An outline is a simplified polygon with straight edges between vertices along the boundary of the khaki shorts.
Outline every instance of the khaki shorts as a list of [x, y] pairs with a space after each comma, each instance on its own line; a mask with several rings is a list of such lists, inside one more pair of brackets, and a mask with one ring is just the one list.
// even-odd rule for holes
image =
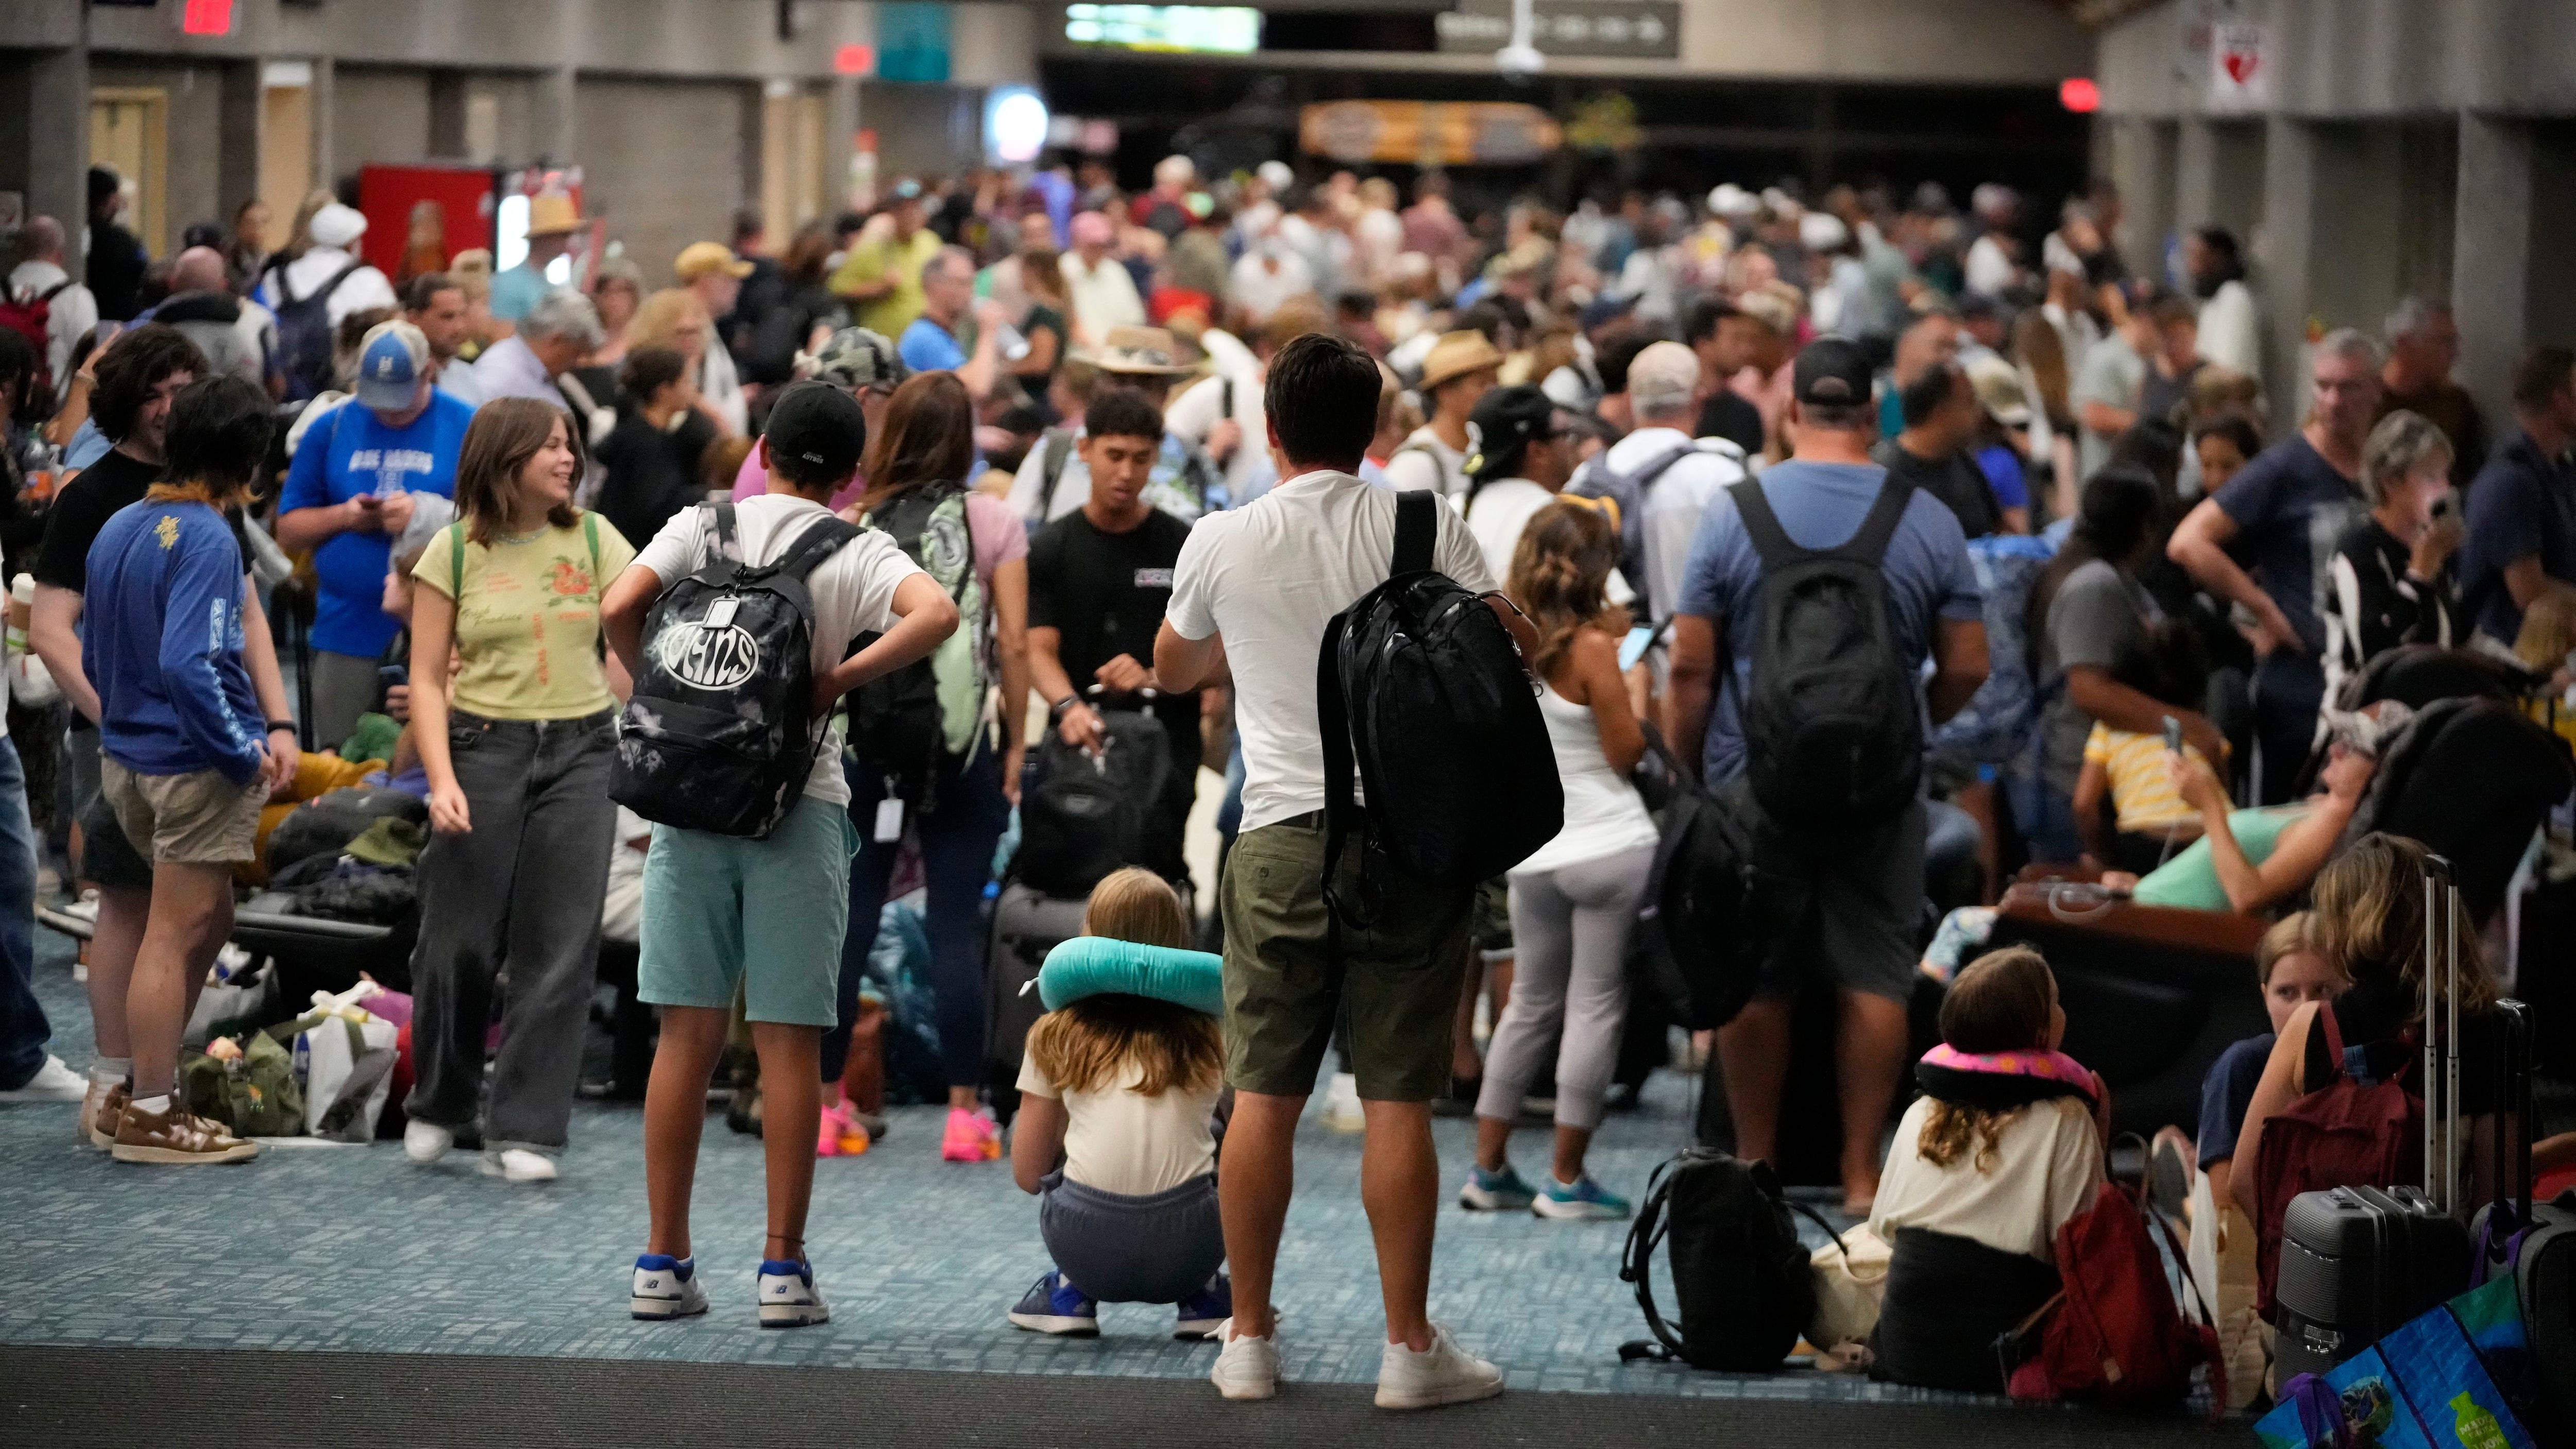
[[265, 778], [237, 786], [214, 770], [172, 775], [146, 775], [130, 771], [112, 758], [102, 758], [102, 794], [129, 841], [153, 862], [228, 866], [253, 859], [261, 810], [267, 804], [269, 792]]
[[[1347, 1013], [1351, 1064], [1362, 1099], [1426, 1103], [1448, 1088], [1453, 1025], [1468, 949], [1474, 887], [1446, 888], [1394, 876], [1369, 925], [1341, 923], [1337, 961], [1322, 886], [1325, 835], [1318, 816], [1265, 826], [1240, 835], [1229, 854], [1220, 896], [1224, 925], [1225, 1036], [1228, 1081], [1240, 1091], [1299, 1097], [1311, 1092], [1338, 1019]], [[1337, 891], [1348, 910], [1360, 910], [1361, 839], [1352, 837], [1341, 855]]]

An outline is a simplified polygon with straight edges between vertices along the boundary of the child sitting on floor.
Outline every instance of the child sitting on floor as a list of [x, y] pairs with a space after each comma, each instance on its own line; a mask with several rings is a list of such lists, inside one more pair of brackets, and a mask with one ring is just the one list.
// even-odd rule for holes
[[1011, 1140], [1014, 1177], [1021, 1190], [1041, 1196], [1040, 1233], [1058, 1267], [1041, 1277], [1008, 1315], [1016, 1327], [1054, 1335], [1096, 1336], [1099, 1301], [1177, 1304], [1176, 1339], [1202, 1339], [1227, 1320], [1231, 1299], [1216, 1192], [1214, 1114], [1222, 1083], [1219, 958], [1187, 949], [1193, 934], [1173, 888], [1152, 872], [1128, 867], [1103, 879], [1089, 897], [1082, 936], [1141, 945], [1145, 951], [1110, 951], [1077, 938], [1052, 952], [1038, 984], [1051, 1009], [1030, 1030], [1018, 1086], [1024, 1098]]
[[1919, 1386], [1998, 1393], [2004, 1386], [1993, 1342], [2044, 1303], [2060, 1287], [2053, 1246], [2060, 1226], [2090, 1205], [2103, 1178], [2108, 1095], [2099, 1077], [2057, 1050], [2066, 1026], [2053, 975], [2038, 952], [2018, 947], [1989, 952], [1970, 963], [1950, 986], [1938, 1014], [1943, 1043], [1921, 1058], [1916, 1074], [1923, 1092], [1899, 1122], [1868, 1226], [1892, 1251], [1875, 1338], [1873, 1377]]
[[[2118, 729], [2096, 721], [2083, 748], [2083, 764], [2071, 799], [2076, 825], [2090, 857], [2099, 864], [2144, 875], [2203, 834], [2198, 812], [2177, 790], [2162, 734]], [[2183, 714], [2199, 709], [2209, 671], [2207, 656], [2191, 626], [2178, 619], [2157, 625], [2143, 642], [2122, 650], [2111, 671], [2113, 680]], [[2117, 821], [2106, 830], [2101, 807], [2107, 793]], [[2196, 746], [2183, 746], [2189, 758], [2202, 759]]]

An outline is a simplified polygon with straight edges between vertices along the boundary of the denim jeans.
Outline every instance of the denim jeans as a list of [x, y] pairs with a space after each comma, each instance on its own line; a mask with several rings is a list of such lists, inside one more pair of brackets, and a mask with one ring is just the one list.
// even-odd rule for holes
[[33, 993], [35, 888], [38, 869], [35, 842], [25, 792], [25, 775], [14, 741], [0, 735], [0, 1091], [22, 1087], [45, 1064], [51, 1024]]
[[543, 721], [490, 720], [456, 711], [448, 737], [455, 776], [468, 801], [472, 829], [464, 835], [433, 835], [416, 871], [423, 922], [413, 964], [415, 1088], [406, 1105], [410, 1115], [441, 1126], [461, 1127], [474, 1119], [493, 993], [506, 966], [502, 1029], [482, 1130], [487, 1148], [559, 1149], [565, 1142], [595, 978], [601, 915], [616, 816], [606, 790], [613, 745], [610, 715]]
[[[927, 878], [925, 927], [931, 950], [931, 981], [944, 1066], [950, 1086], [980, 1086], [985, 1081], [985, 934], [982, 928], [982, 905], [996, 847], [1012, 810], [1002, 790], [999, 756], [982, 745], [946, 784], [935, 811], [914, 821]], [[849, 765], [850, 814], [863, 842], [851, 865], [848, 928], [844, 941], [837, 995], [837, 1024], [822, 1042], [821, 1071], [825, 1081], [838, 1081], [855, 1017], [861, 979], [875, 941], [900, 841], [876, 841], [874, 824], [885, 781], [862, 763]]]

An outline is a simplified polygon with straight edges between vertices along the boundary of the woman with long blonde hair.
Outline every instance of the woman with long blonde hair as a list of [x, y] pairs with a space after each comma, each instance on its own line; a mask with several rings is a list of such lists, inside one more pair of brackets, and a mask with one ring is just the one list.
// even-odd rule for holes
[[[503, 397], [478, 409], [463, 442], [456, 483], [457, 521], [434, 536], [414, 570], [411, 679], [449, 681], [451, 650], [461, 666], [446, 689], [415, 684], [411, 726], [428, 779], [432, 837], [417, 866], [422, 928], [413, 963], [415, 1087], [407, 1103], [406, 1154], [416, 1163], [435, 1163], [482, 1106], [483, 1171], [519, 1182], [552, 1181], [566, 1137], [591, 989], [616, 809], [607, 794], [616, 694], [625, 687], [603, 664], [599, 611], [606, 584], [633, 560], [634, 550], [611, 525], [571, 503], [582, 454], [581, 435], [561, 410], [538, 400]], [[486, 1096], [484, 1041], [503, 964], [509, 969], [500, 1043]]]
[[[1646, 748], [1617, 659], [1628, 616], [1608, 603], [1605, 590], [1620, 553], [1620, 531], [1605, 513], [1578, 502], [1557, 501], [1532, 514], [1514, 551], [1507, 592], [1539, 632], [1531, 669], [1543, 683], [1539, 698], [1565, 799], [1561, 833], [1508, 873], [1515, 966], [1513, 989], [1489, 1046], [1477, 1108], [1477, 1160], [1460, 1192], [1461, 1205], [1473, 1210], [1528, 1208], [1545, 1219], [1573, 1220], [1624, 1218], [1631, 1205], [1593, 1180], [1584, 1164], [1616, 1063], [1628, 998], [1625, 949], [1655, 850], [1656, 829], [1629, 775]], [[1511, 1127], [1551, 1040], [1557, 1041], [1553, 1172], [1534, 1189], [1506, 1159]]]
[[[1057, 1266], [1038, 1280], [1008, 1316], [1019, 1328], [1061, 1336], [1096, 1335], [1098, 1301], [1176, 1304], [1175, 1337], [1190, 1341], [1214, 1331], [1230, 1313], [1230, 1285], [1218, 1269], [1225, 1256], [1215, 1190], [1214, 1112], [1222, 1085], [1224, 1045], [1213, 1005], [1222, 968], [1217, 957], [1189, 950], [1191, 927], [1174, 889], [1155, 873], [1133, 867], [1116, 871], [1095, 886], [1085, 911], [1082, 936], [1135, 944], [1140, 952], [1092, 952], [1089, 961], [1152, 967], [1157, 980], [1201, 987], [1197, 1004], [1117, 988], [1089, 992], [1040, 1017], [1028, 1034], [1019, 1082], [1023, 1105], [1012, 1135], [1012, 1171], [1021, 1190], [1041, 1197], [1040, 1230]], [[1051, 955], [1047, 971], [1064, 971], [1071, 964]]]

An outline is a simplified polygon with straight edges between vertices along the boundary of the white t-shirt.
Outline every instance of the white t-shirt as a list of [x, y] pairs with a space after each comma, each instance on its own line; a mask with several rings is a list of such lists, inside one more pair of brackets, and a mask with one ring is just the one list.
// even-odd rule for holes
[[[1196, 524], [1177, 561], [1167, 620], [1181, 637], [1197, 641], [1221, 634], [1235, 686], [1238, 733], [1246, 764], [1242, 829], [1248, 831], [1325, 807], [1325, 785], [1315, 689], [1318, 656], [1328, 620], [1390, 575], [1398, 497], [1342, 472], [1310, 471], [1282, 483], [1249, 507], [1210, 515]], [[1496, 587], [1472, 532], [1453, 509], [1438, 508], [1433, 566], [1469, 590], [1486, 593]]]
[[1899, 1122], [1868, 1226], [1883, 1240], [1893, 1244], [1898, 1228], [1921, 1228], [1969, 1238], [1989, 1247], [2053, 1263], [2055, 1233], [2067, 1220], [2090, 1205], [2103, 1178], [2103, 1149], [2088, 1106], [2078, 1098], [2055, 1098], [2013, 1112], [1999, 1133], [1995, 1164], [1990, 1172], [1977, 1170], [1975, 1144], [1945, 1168], [1921, 1158], [1917, 1144], [1934, 1100], [1923, 1096], [1909, 1107]]
[[1248, 252], [1233, 265], [1230, 280], [1233, 301], [1243, 308], [1255, 324], [1264, 322], [1287, 300], [1314, 292], [1316, 283], [1305, 259], [1282, 246], [1273, 257], [1257, 251]]
[[1148, 1196], [1168, 1191], [1215, 1171], [1213, 1114], [1222, 1084], [1214, 1081], [1201, 1092], [1168, 1091], [1159, 1096], [1146, 1097], [1133, 1089], [1141, 1074], [1131, 1064], [1118, 1087], [1106, 1091], [1060, 1092], [1032, 1056], [1025, 1056], [1016, 1086], [1024, 1093], [1063, 1101], [1067, 1115], [1063, 1171], [1067, 1180], [1099, 1191], [1129, 1196]]
[[[818, 675], [848, 658], [848, 643], [863, 633], [890, 631], [900, 619], [892, 610], [894, 593], [906, 577], [920, 571], [888, 534], [869, 530], [841, 548], [807, 577], [815, 617], [810, 663]], [[815, 521], [832, 516], [821, 504], [787, 494], [766, 493], [735, 503], [735, 536], [739, 557], [758, 566], [788, 553]], [[637, 556], [634, 565], [651, 569], [664, 588], [705, 566], [713, 554], [716, 537], [713, 507], [699, 505], [678, 512]], [[845, 807], [850, 797], [837, 747], [827, 738], [817, 749], [815, 764], [804, 793], [810, 797]]]
[[[1277, 469], [1267, 444], [1262, 374], [1258, 363], [1241, 343], [1223, 333], [1212, 331], [1204, 335], [1201, 345], [1218, 364], [1219, 374], [1196, 380], [1172, 398], [1164, 413], [1166, 431], [1204, 448], [1209, 434], [1221, 419], [1230, 415], [1241, 428], [1242, 439], [1223, 469], [1230, 499], [1237, 507], [1266, 491], [1276, 481]], [[1233, 380], [1231, 414], [1225, 411], [1227, 379]]]
[[[325, 306], [328, 319], [334, 327], [355, 311], [398, 307], [398, 299], [387, 277], [378, 269], [368, 264], [351, 273], [330, 295]], [[283, 281], [296, 299], [307, 298], [357, 257], [343, 249], [316, 245], [283, 269]], [[273, 275], [260, 288], [258, 299], [273, 312], [285, 306], [288, 298], [277, 294]]]
[[[1739, 449], [1716, 440], [1702, 440], [1697, 451], [1674, 460], [1652, 483], [1643, 502], [1641, 522], [1647, 592], [1657, 623], [1672, 616], [1679, 599], [1691, 549], [1703, 515], [1717, 492], [1747, 477]], [[1665, 425], [1638, 428], [1606, 451], [1595, 466], [1622, 473], [1638, 469], [1672, 449], [1693, 442], [1685, 432]]]
[[69, 357], [78, 339], [96, 325], [100, 316], [94, 294], [59, 265], [51, 261], [33, 260], [19, 264], [8, 276], [7, 287], [10, 297], [39, 297], [59, 286], [48, 304], [47, 337], [47, 368], [58, 393], [69, 388]]
[[2251, 293], [2242, 281], [2232, 280], [2221, 284], [2199, 310], [2198, 355], [2206, 361], [2242, 373], [2260, 383], [2262, 372], [2257, 313]]
[[1466, 521], [1484, 557], [1491, 576], [1499, 586], [1508, 584], [1512, 555], [1531, 517], [1558, 496], [1535, 482], [1519, 478], [1496, 479], [1475, 490], [1465, 501]]
[[1448, 445], [1428, 422], [1409, 435], [1384, 465], [1392, 486], [1398, 490], [1429, 488], [1447, 497], [1463, 493], [1469, 481], [1465, 469], [1468, 453]]

